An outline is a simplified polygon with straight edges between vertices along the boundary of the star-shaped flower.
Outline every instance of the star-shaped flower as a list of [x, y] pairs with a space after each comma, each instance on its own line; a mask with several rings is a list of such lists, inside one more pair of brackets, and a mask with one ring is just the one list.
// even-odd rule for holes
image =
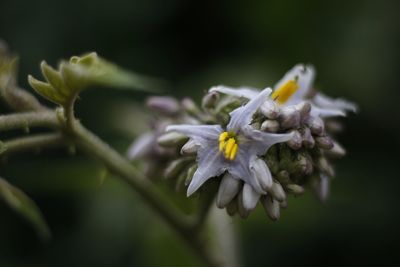
[[[315, 69], [310, 65], [298, 64], [286, 73], [280, 81], [278, 81], [274, 87], [274, 91], [271, 95], [271, 98], [282, 107], [292, 106], [309, 100], [312, 105], [311, 115], [314, 116], [326, 117], [339, 116], [345, 116], [348, 111], [357, 112], [357, 107], [355, 104], [343, 99], [333, 99], [319, 92], [318, 92], [310, 99], [308, 98], [314, 82], [315, 76]], [[249, 99], [256, 97], [259, 92], [257, 89], [244, 87], [234, 88], [223, 86], [217, 86], [210, 89], [210, 92], [216, 91], [226, 94]]]
[[271, 174], [265, 162], [261, 172], [260, 166], [259, 156], [265, 155], [268, 149], [274, 144], [287, 141], [292, 138], [292, 134], [273, 134], [259, 131], [253, 128], [250, 124], [254, 114], [258, 109], [269, 97], [272, 91], [269, 87], [262, 91], [257, 93], [247, 104], [236, 109], [230, 113], [230, 120], [225, 129], [219, 125], [172, 125], [167, 127], [167, 131], [175, 131], [187, 135], [198, 147], [197, 157], [198, 167], [188, 188], [187, 195], [189, 196], [199, 189], [208, 179], [218, 176], [226, 172], [235, 179], [244, 181], [245, 185], [253, 190], [258, 194], [266, 194], [266, 191], [273, 185]]

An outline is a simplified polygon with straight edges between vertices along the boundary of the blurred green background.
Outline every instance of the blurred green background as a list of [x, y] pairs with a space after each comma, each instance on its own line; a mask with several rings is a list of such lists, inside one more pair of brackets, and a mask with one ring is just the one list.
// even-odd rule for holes
[[[341, 96], [360, 104], [360, 113], [344, 120], [347, 131], [338, 138], [348, 149], [348, 157], [336, 162], [337, 178], [333, 181], [330, 200], [322, 204], [309, 192], [298, 199], [290, 198], [288, 209], [283, 211], [280, 221], [272, 223], [260, 208], [246, 220], [234, 219], [240, 241], [241, 260], [244, 266], [312, 265], [337, 266], [345, 264], [358, 265], [398, 265], [399, 178], [399, 118], [400, 26], [398, 1], [245, 1], [125, 0], [103, 1], [96, 0], [44, 1], [0, 0], [0, 35], [21, 58], [19, 79], [21, 85], [28, 87], [26, 77], [28, 73], [40, 78], [39, 62], [43, 59], [54, 66], [59, 59], [94, 50], [104, 57], [136, 72], [163, 78], [170, 83], [169, 94], [181, 97], [189, 94], [198, 99], [207, 88], [218, 83], [234, 86], [246, 85], [260, 87], [270, 86], [297, 62], [313, 63], [318, 70], [317, 87], [331, 96]], [[28, 224], [4, 204], [0, 203], [0, 266], [197, 266], [197, 260], [130, 189], [110, 176], [102, 182], [102, 169], [93, 161], [79, 154], [75, 157], [62, 150], [47, 153], [15, 156], [2, 163], [0, 174], [29, 194], [39, 205], [53, 232], [51, 243], [42, 243]], [[146, 94], [104, 90], [85, 91], [77, 107], [77, 114], [86, 125], [121, 151], [125, 150], [135, 134], [143, 131], [142, 124], [135, 116]], [[9, 111], [3, 106], [2, 113]]]

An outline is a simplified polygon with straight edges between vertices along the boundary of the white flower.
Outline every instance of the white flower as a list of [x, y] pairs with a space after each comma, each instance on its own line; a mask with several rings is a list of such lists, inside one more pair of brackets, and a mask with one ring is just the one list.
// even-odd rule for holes
[[[347, 111], [357, 112], [357, 107], [355, 104], [342, 99], [333, 99], [326, 96], [321, 93], [316, 93], [314, 97], [307, 100], [307, 96], [312, 88], [315, 77], [315, 69], [309, 65], [298, 64], [286, 73], [283, 77], [274, 87], [274, 91], [271, 96], [271, 97], [275, 102], [284, 107], [295, 105], [305, 101], [310, 100], [312, 107], [311, 112], [312, 116], [328, 117], [337, 116], [345, 116]], [[239, 97], [250, 99], [254, 98], [258, 93], [258, 89], [244, 87], [236, 88], [221, 86], [217, 86], [210, 89], [211, 92], [215, 91]]]
[[[271, 174], [266, 164], [262, 172], [260, 172], [258, 157], [264, 155], [271, 146], [277, 143], [289, 141], [292, 137], [292, 134], [272, 134], [259, 131], [250, 126], [252, 120], [253, 114], [257, 111], [261, 104], [267, 100], [272, 91], [269, 87], [256, 94], [246, 105], [236, 109], [230, 113], [231, 118], [225, 130], [219, 125], [172, 125], [167, 127], [167, 131], [175, 131], [189, 136], [191, 141], [198, 145], [197, 159], [198, 163], [198, 168], [194, 175], [188, 188], [187, 195], [189, 196], [196, 191], [209, 179], [227, 172], [232, 178], [244, 181], [247, 191], [253, 190], [255, 194], [245, 194], [249, 197], [255, 195], [266, 194], [267, 189], [273, 185]], [[249, 200], [247, 205], [253, 205], [255, 201]]]

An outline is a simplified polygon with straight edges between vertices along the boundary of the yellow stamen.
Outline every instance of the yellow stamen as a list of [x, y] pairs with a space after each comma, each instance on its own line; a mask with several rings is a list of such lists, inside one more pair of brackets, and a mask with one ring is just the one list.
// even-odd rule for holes
[[283, 104], [296, 92], [299, 86], [297, 82], [294, 80], [290, 80], [283, 84], [282, 86], [275, 90], [271, 96], [275, 101], [282, 105]]
[[228, 132], [225, 132], [221, 133], [219, 137], [219, 141], [221, 142], [226, 140], [228, 136]]
[[236, 156], [238, 149], [238, 144], [235, 143], [230, 153], [229, 158], [230, 160], [234, 160], [234, 159]]
[[226, 159], [230, 160], [234, 160], [236, 156], [238, 149], [238, 145], [236, 139], [236, 137], [234, 133], [233, 133], [224, 132], [220, 134], [219, 139], [219, 151], [221, 151], [224, 155]]
[[223, 151], [226, 145], [226, 142], [224, 141], [220, 141], [219, 144], [219, 151]]
[[236, 143], [234, 138], [229, 138], [227, 142], [226, 141], [225, 154], [225, 158], [229, 159], [228, 158], [230, 157], [230, 152], [231, 154], [232, 149], [235, 144]]

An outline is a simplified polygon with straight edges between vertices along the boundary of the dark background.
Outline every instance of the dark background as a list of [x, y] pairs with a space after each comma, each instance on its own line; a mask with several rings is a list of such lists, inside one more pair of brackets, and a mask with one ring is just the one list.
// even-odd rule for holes
[[[264, 87], [272, 84], [297, 62], [313, 63], [318, 70], [317, 87], [331, 96], [341, 96], [359, 103], [360, 113], [344, 120], [347, 131], [338, 138], [349, 149], [346, 158], [336, 162], [337, 178], [333, 181], [330, 199], [325, 203], [319, 203], [310, 192], [299, 198], [289, 200], [289, 206], [277, 223], [270, 222], [260, 208], [246, 220], [236, 220], [243, 266], [262, 266], [322, 264], [326, 266], [379, 264], [384, 265], [398, 265], [399, 173], [399, 119], [400, 21], [397, 1], [241, 1], [127, 0], [101, 1], [97, 0], [43, 1], [0, 0], [0, 35], [20, 58], [20, 84], [28, 88], [26, 78], [28, 73], [40, 78], [39, 62], [44, 59], [55, 66], [59, 59], [94, 50], [102, 56], [132, 70], [165, 79], [171, 85], [168, 93], [178, 96], [190, 95], [198, 99], [208, 87], [218, 84]], [[40, 242], [30, 226], [4, 204], [0, 204], [0, 266], [195, 266], [196, 259], [169, 230], [158, 217], [153, 214], [130, 189], [111, 177], [102, 182], [100, 166], [81, 155], [73, 156], [61, 150], [42, 154], [13, 157], [1, 165], [1, 174], [36, 200], [53, 232], [53, 240], [47, 244]], [[143, 130], [143, 122], [135, 117], [146, 94], [103, 90], [85, 91], [77, 107], [77, 114], [87, 126], [123, 152], [134, 136]]]

